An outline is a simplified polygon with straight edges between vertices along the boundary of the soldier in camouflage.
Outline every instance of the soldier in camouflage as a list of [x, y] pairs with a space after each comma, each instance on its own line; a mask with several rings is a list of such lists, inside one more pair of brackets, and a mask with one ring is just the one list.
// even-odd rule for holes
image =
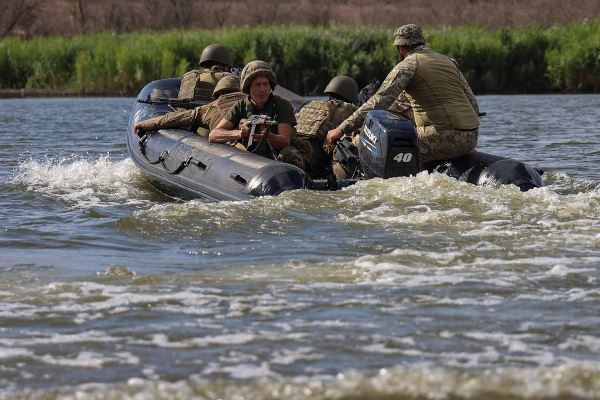
[[[292, 106], [288, 101], [272, 93], [274, 88], [277, 84], [277, 77], [269, 64], [264, 61], [256, 60], [248, 63], [241, 72], [241, 83], [242, 91], [248, 96], [236, 102], [214, 129], [209, 133], [209, 141], [216, 143], [228, 143], [240, 147], [246, 148], [258, 154], [268, 157], [272, 157], [273, 152], [278, 153], [283, 149], [289, 146], [295, 133], [296, 120]], [[256, 131], [252, 133], [252, 124], [250, 119], [251, 115], [265, 115], [273, 121], [277, 122], [276, 126], [268, 126], [261, 124]], [[251, 133], [252, 135], [252, 147], [249, 146]]]
[[143, 121], [138, 122], [134, 126], [135, 131], [152, 131], [160, 129], [168, 129], [177, 128], [188, 129], [197, 133], [202, 136], [208, 136], [209, 132], [216, 126], [226, 112], [239, 100], [247, 96], [240, 91], [240, 79], [230, 73], [221, 79], [214, 88], [213, 95], [216, 100], [209, 103], [190, 110], [185, 110], [172, 112]]
[[220, 79], [229, 74], [233, 65], [233, 57], [227, 48], [219, 44], [212, 44], [203, 49], [197, 69], [186, 72], [182, 77], [178, 97], [180, 100], [201, 101], [209, 101], [214, 100], [212, 93], [216, 84], [218, 83]]
[[450, 159], [464, 154], [474, 149], [477, 143], [479, 122], [478, 116], [479, 110], [474, 94], [454, 61], [449, 57], [432, 51], [427, 45], [420, 27], [410, 24], [399, 27], [394, 33], [394, 44], [397, 48], [401, 60], [388, 75], [376, 93], [352, 115], [336, 128], [329, 131], [326, 140], [326, 144], [334, 143], [344, 135], [360, 128], [368, 111], [374, 109], [388, 109], [404, 91], [411, 106], [419, 142], [419, 149], [422, 164], [433, 160]]
[[329, 100], [312, 100], [305, 104], [296, 114], [297, 124], [297, 137], [292, 146], [285, 149], [280, 153], [281, 160], [301, 167], [313, 178], [321, 178], [328, 175], [332, 160], [331, 157], [332, 149], [324, 149], [323, 142], [328, 131], [339, 124], [356, 111], [358, 88], [357, 83], [351, 77], [339, 75], [333, 78], [325, 88], [324, 94], [329, 96]]

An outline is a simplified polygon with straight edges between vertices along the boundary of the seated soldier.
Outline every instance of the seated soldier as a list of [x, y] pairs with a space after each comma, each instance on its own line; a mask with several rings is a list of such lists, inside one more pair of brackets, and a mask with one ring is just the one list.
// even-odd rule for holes
[[[216, 127], [209, 133], [209, 141], [216, 143], [229, 143], [238, 147], [242, 145], [249, 150], [266, 157], [273, 158], [283, 149], [290, 146], [296, 122], [292, 106], [288, 101], [271, 93], [277, 82], [277, 78], [270, 65], [264, 61], [256, 60], [248, 63], [241, 72], [241, 90], [249, 96], [237, 102], [223, 117]], [[254, 115], [264, 115], [274, 123], [272, 125], [263, 123], [255, 127], [255, 131], [250, 139], [252, 124], [250, 117]]]
[[[329, 96], [329, 100], [313, 100], [305, 104], [296, 115], [298, 123], [296, 128], [298, 133], [293, 147], [288, 148], [281, 152], [282, 160], [302, 167], [313, 178], [323, 178], [331, 173], [333, 147], [324, 149], [323, 143], [328, 131], [338, 125], [357, 110], [358, 85], [352, 78], [340, 75], [332, 78], [323, 93]], [[337, 178], [347, 178], [347, 174], [337, 173], [342, 170], [334, 166]]]
[[240, 80], [234, 75], [228, 74], [219, 81], [215, 87], [212, 95], [217, 99], [209, 103], [190, 110], [177, 111], [169, 113], [143, 121], [137, 122], [134, 126], [135, 131], [151, 131], [161, 129], [179, 128], [188, 129], [197, 133], [202, 136], [208, 136], [208, 134], [218, 123], [226, 112], [239, 100], [246, 97], [245, 93], [240, 92]]
[[209, 101], [213, 100], [212, 93], [217, 82], [229, 73], [233, 64], [233, 57], [227, 48], [218, 44], [211, 44], [204, 49], [201, 54], [199, 64], [197, 68], [184, 74], [181, 81], [178, 98], [182, 100], [199, 101]]

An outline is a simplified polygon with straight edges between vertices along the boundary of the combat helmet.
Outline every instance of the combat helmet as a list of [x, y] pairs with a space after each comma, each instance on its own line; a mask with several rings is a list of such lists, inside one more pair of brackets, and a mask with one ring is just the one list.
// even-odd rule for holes
[[232, 74], [227, 74], [220, 79], [215, 86], [212, 94], [214, 98], [218, 98], [221, 94], [240, 91], [240, 81], [238, 77]]
[[394, 35], [394, 46], [412, 46], [426, 43], [423, 34], [422, 29], [418, 26], [414, 24], [408, 24], [402, 26], [395, 30]]
[[333, 97], [337, 97], [346, 102], [356, 104], [358, 103], [358, 86], [356, 82], [353, 78], [346, 76], [342, 75], [338, 75], [331, 79], [331, 80], [323, 92], [328, 95], [337, 95]]
[[209, 68], [215, 64], [222, 64], [226, 65], [230, 67], [233, 65], [233, 58], [231, 54], [227, 48], [222, 45], [218, 44], [212, 44], [204, 48], [200, 57], [199, 66]]
[[255, 78], [259, 76], [265, 76], [269, 80], [272, 90], [277, 84], [277, 79], [275, 74], [271, 67], [267, 62], [259, 60], [254, 60], [245, 65], [241, 73], [241, 85], [243, 93], [249, 94], [250, 85]]

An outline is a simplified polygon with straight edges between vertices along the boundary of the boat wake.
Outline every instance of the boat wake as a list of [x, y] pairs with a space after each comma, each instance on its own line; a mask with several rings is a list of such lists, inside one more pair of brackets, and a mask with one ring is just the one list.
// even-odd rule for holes
[[157, 199], [157, 191], [148, 190], [149, 186], [135, 167], [131, 159], [111, 160], [110, 155], [104, 155], [96, 159], [87, 159], [80, 157], [38, 160], [32, 158], [24, 161], [18, 165], [10, 182], [19, 189], [25, 191], [40, 193], [62, 200], [77, 208], [102, 207], [127, 204], [144, 204]]

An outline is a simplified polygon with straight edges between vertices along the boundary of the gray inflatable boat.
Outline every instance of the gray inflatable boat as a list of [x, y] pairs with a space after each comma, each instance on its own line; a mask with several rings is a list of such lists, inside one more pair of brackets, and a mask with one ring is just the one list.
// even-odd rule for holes
[[[328, 179], [312, 179], [300, 169], [292, 165], [269, 159], [228, 145], [211, 143], [204, 137], [183, 129], [168, 129], [137, 134], [132, 127], [137, 122], [173, 111], [173, 105], [180, 106], [176, 99], [180, 82], [180, 78], [169, 78], [152, 82], [145, 86], [139, 94], [133, 107], [127, 132], [127, 145], [130, 156], [142, 173], [158, 188], [180, 198], [203, 198], [216, 201], [225, 200], [244, 200], [259, 196], [277, 195], [285, 191], [299, 189], [324, 190], [334, 190], [353, 184], [359, 180], [376, 177], [387, 178], [413, 175], [419, 172], [418, 145], [415, 131], [411, 123], [400, 116], [381, 110], [370, 111], [362, 128], [357, 155], [361, 165], [354, 179], [337, 180], [332, 176]], [[490, 185], [513, 184], [524, 190], [543, 186], [542, 172], [524, 163], [510, 159], [474, 151], [460, 158], [423, 165], [425, 169], [442, 173], [478, 185]], [[290, 101], [297, 111], [308, 100], [278, 86], [274, 92]]]

